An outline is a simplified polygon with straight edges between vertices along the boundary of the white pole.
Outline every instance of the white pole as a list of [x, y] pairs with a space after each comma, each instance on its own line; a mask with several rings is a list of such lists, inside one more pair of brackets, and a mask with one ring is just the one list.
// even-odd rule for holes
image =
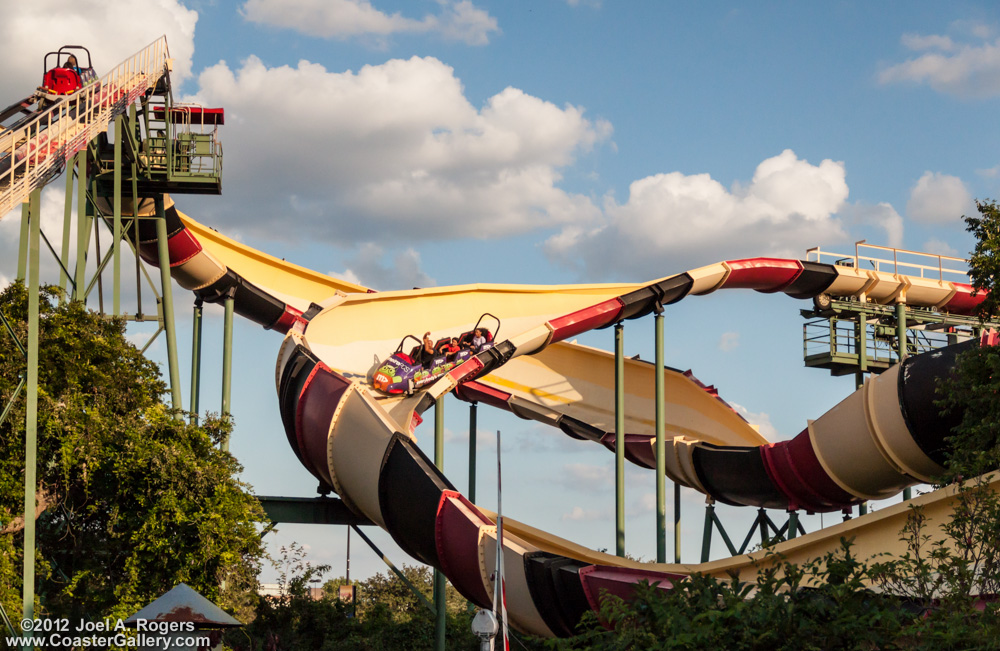
[[494, 610], [497, 611], [503, 651], [509, 651], [509, 644], [505, 587], [504, 578], [503, 527], [502, 504], [502, 493], [501, 442], [501, 432], [497, 430], [497, 474], [498, 497], [497, 520], [497, 539], [496, 578], [494, 586]]

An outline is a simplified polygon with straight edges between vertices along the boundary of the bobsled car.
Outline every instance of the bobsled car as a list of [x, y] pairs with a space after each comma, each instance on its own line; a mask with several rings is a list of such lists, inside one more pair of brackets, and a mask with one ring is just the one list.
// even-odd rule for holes
[[[433, 354], [424, 353], [422, 341], [410, 333], [404, 337], [393, 354], [381, 362], [377, 359], [368, 375], [368, 382], [379, 392], [390, 395], [411, 394], [432, 382], [474, 355], [493, 346], [495, 337], [499, 329], [499, 319], [489, 313], [482, 315], [474, 328], [456, 337], [443, 337], [434, 344]], [[485, 317], [490, 317], [496, 321], [496, 327], [491, 330], [480, 325]], [[485, 341], [477, 346], [473, 342], [476, 330], [480, 331]], [[410, 339], [409, 352], [405, 352]]]

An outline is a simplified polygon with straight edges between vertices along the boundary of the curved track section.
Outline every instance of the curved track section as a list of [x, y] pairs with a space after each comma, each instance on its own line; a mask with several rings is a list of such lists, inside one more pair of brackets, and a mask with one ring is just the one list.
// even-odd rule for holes
[[[647, 314], [659, 306], [720, 289], [752, 289], [806, 299], [823, 292], [885, 303], [898, 301], [968, 314], [981, 299], [963, 285], [808, 262], [763, 258], [724, 262], [644, 284], [545, 286], [474, 285], [379, 293], [346, 286], [260, 254], [205, 231], [180, 215], [168, 200], [170, 268], [180, 284], [210, 302], [232, 295], [237, 312], [264, 326], [287, 333], [279, 353], [276, 376], [281, 416], [289, 443], [304, 466], [322, 482], [334, 488], [350, 508], [386, 529], [407, 554], [441, 569], [468, 600], [489, 607], [497, 541], [493, 515], [468, 502], [418, 448], [412, 435], [421, 414], [447, 392], [509, 409], [518, 415], [554, 425], [573, 436], [609, 444], [606, 413], [607, 387], [600, 384], [608, 354], [560, 342], [585, 331]], [[950, 371], [958, 346], [911, 359], [870, 381], [790, 441], [769, 445], [710, 390], [689, 376], [669, 369], [665, 379], [694, 406], [667, 426], [675, 433], [668, 471], [672, 478], [727, 503], [827, 511], [892, 493], [925, 479], [941, 465], [947, 427], [929, 406], [935, 380]], [[698, 566], [645, 566], [592, 551], [514, 521], [505, 524], [504, 553], [510, 622], [521, 630], [545, 636], [570, 634], [584, 611], [596, 608], [602, 590], [624, 595], [641, 579], [656, 581], [666, 590], [693, 570], [716, 574], [752, 572], [759, 558], [744, 556]], [[374, 357], [385, 358], [407, 332], [430, 330], [435, 337], [469, 330], [483, 311], [499, 316], [504, 331], [495, 347], [477, 354], [414, 396], [389, 398], [373, 393], [363, 378]], [[793, 562], [834, 548], [845, 533], [857, 534], [861, 548], [892, 552], [907, 505], [898, 506], [785, 543], [778, 547]], [[634, 462], [650, 466], [649, 424], [635, 416], [627, 445]], [[951, 492], [941, 491], [919, 498], [939, 520], [950, 506]], [[651, 372], [647, 364], [627, 364], [634, 386], [648, 388]], [[150, 235], [140, 230], [139, 252], [150, 263]], [[650, 400], [637, 388], [632, 401]]]

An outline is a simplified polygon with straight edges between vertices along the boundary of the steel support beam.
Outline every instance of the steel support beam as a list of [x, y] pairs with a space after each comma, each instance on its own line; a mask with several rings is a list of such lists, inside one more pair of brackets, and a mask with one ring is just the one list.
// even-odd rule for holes
[[113, 304], [112, 313], [115, 317], [120, 315], [121, 291], [120, 279], [121, 269], [121, 252], [120, 243], [122, 236], [122, 170], [123, 158], [122, 154], [123, 132], [123, 115], [117, 115], [115, 120], [114, 164], [113, 181], [113, 240], [112, 245], [113, 261], [112, 266]]
[[20, 231], [16, 280], [25, 281], [26, 277], [28, 259], [29, 237], [30, 211], [30, 197], [29, 201], [22, 204], [22, 215], [20, 227]]
[[[172, 408], [177, 412], [183, 409], [181, 390], [172, 293], [172, 285], [167, 237], [167, 232], [163, 196], [159, 195], [155, 198], [157, 246], [161, 285], [163, 326], [165, 331], [168, 357], [168, 369], [171, 392]], [[179, 412], [176, 417], [180, 418]]]
[[59, 286], [65, 293], [70, 280], [68, 272], [69, 263], [70, 235], [72, 220], [73, 196], [73, 182], [74, 176], [73, 171], [74, 163], [83, 159], [85, 152], [81, 150], [67, 164], [65, 169], [66, 181], [66, 186], [64, 206], [64, 219], [62, 232], [61, 253], [60, 259], [61, 267]]
[[39, 328], [40, 292], [39, 270], [40, 264], [40, 188], [30, 193], [28, 212], [27, 264], [28, 320], [26, 387], [25, 458], [24, 499], [24, 530], [22, 580], [22, 618], [31, 619], [34, 614], [35, 584], [36, 524], [35, 520], [37, 477], [37, 423], [39, 360]]
[[681, 563], [681, 488], [678, 483], [674, 483], [674, 563]]
[[87, 174], [87, 162], [88, 150], [83, 150], [78, 161], [77, 199], [77, 254], [74, 286], [73, 291], [73, 300], [86, 301], [85, 288], [86, 280], [85, 276], [86, 272], [87, 253], [89, 246], [91, 220], [87, 190], [89, 181]]
[[654, 365], [655, 379], [654, 387], [655, 397], [655, 409], [656, 505], [656, 529], [657, 563], [667, 563], [666, 546], [666, 489], [665, 466], [666, 453], [665, 446], [664, 347], [663, 307], [657, 303], [655, 307], [654, 325], [655, 343]]
[[625, 522], [624, 501], [625, 487], [624, 483], [625, 467], [625, 436], [624, 373], [623, 325], [620, 321], [614, 326], [615, 346], [615, 468], [616, 524], [616, 555], [623, 558], [625, 554]]
[[323, 497], [307, 498], [301, 497], [259, 496], [258, 499], [269, 519], [275, 523], [296, 524], [349, 525], [367, 526], [373, 524], [370, 520], [353, 512], [338, 498]]
[[196, 299], [193, 310], [192, 358], [191, 396], [190, 401], [191, 423], [196, 425], [199, 418], [200, 380], [201, 371], [203, 303], [200, 299]]
[[468, 462], [469, 470], [469, 491], [468, 495], [469, 501], [475, 504], [476, 500], [476, 485], [477, 453], [476, 449], [477, 443], [477, 402], [473, 401], [470, 405], [469, 446], [469, 458]]
[[[222, 389], [222, 404], [221, 411], [224, 418], [230, 417], [231, 411], [231, 390], [232, 368], [233, 329], [234, 309], [234, 298], [231, 292], [224, 300], [225, 311], [224, 316], [223, 366]], [[229, 451], [229, 435], [227, 434], [222, 443], [222, 449]]]
[[[433, 595], [435, 618], [435, 651], [445, 651], [446, 635], [446, 590], [445, 575], [435, 567], [433, 575]], [[443, 472], [444, 468], [444, 406], [445, 394], [439, 397], [435, 403], [435, 421], [434, 462], [436, 467]]]

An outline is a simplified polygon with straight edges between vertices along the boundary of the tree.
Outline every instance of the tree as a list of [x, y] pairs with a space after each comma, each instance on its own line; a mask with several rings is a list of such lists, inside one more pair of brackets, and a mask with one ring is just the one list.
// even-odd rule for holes
[[[277, 565], [282, 569], [279, 579], [280, 596], [260, 599], [253, 622], [242, 630], [229, 633], [224, 641], [237, 651], [380, 651], [386, 649], [430, 650], [434, 648], [435, 619], [425, 604], [394, 574], [386, 572], [355, 583], [357, 604], [348, 604], [339, 600], [339, 586], [347, 584], [343, 577], [329, 580], [323, 586], [323, 595], [315, 600], [306, 589], [329, 570], [328, 566], [314, 566], [305, 561], [303, 549], [295, 544], [283, 550]], [[477, 648], [477, 641], [471, 631], [471, 619], [466, 600], [449, 584], [447, 588], [447, 648], [458, 651]], [[425, 566], [403, 566], [402, 573], [429, 601], [432, 593], [432, 572]]]
[[975, 202], [980, 216], [963, 216], [968, 231], [976, 237], [976, 245], [969, 258], [970, 276], [971, 284], [976, 291], [987, 293], [983, 301], [977, 308], [977, 314], [983, 321], [995, 318], [1000, 312], [1000, 293], [992, 291], [1000, 274], [1000, 209], [994, 200], [985, 200]]
[[[260, 505], [237, 476], [242, 467], [217, 445], [230, 429], [229, 421], [209, 416], [201, 426], [188, 425], [162, 403], [165, 388], [156, 366], [126, 340], [123, 320], [106, 319], [77, 303], [59, 303], [59, 289], [43, 287], [40, 311], [36, 557], [38, 613], [74, 618], [126, 617], [182, 581], [238, 616], [247, 614], [264, 550], [256, 527], [266, 520]], [[0, 428], [0, 599], [13, 618], [20, 612], [25, 406], [23, 391]], [[0, 402], [7, 404], [25, 370], [25, 361], [6, 329], [0, 327]], [[0, 293], [0, 308], [22, 342], [26, 340], [27, 291], [17, 282]]]

